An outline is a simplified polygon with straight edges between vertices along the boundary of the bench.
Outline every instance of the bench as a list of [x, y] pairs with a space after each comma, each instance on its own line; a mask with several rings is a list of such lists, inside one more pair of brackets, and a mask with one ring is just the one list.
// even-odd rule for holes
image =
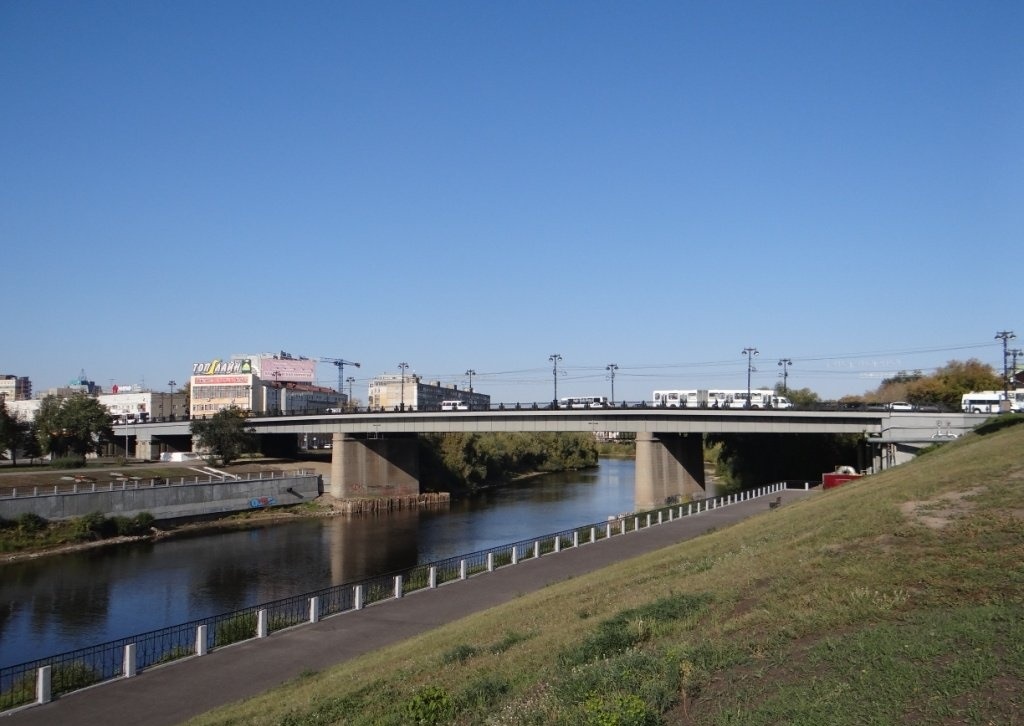
[[781, 495], [776, 497], [774, 501], [769, 502], [770, 509], [774, 509], [779, 507], [782, 503], [782, 499]]

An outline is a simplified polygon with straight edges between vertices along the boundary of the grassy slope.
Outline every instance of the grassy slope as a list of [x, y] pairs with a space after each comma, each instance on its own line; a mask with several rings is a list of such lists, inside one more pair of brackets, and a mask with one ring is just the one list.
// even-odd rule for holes
[[325, 672], [306, 676], [282, 689], [196, 719], [199, 724], [455, 723], [522, 724], [988, 724], [1024, 723], [1024, 529], [1024, 425], [987, 435], [965, 437], [912, 463], [783, 508], [685, 544], [555, 586]]

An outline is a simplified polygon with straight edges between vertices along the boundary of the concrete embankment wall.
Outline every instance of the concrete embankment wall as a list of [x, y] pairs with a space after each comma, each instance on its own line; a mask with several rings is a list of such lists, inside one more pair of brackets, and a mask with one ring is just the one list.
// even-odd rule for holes
[[323, 485], [319, 474], [305, 474], [268, 479], [232, 480], [198, 483], [164, 484], [134, 488], [129, 485], [111, 490], [19, 497], [0, 500], [0, 517], [13, 519], [24, 513], [34, 513], [48, 520], [63, 520], [98, 512], [105, 515], [134, 516], [142, 512], [149, 512], [158, 520], [208, 515], [295, 504], [314, 499], [322, 493]]

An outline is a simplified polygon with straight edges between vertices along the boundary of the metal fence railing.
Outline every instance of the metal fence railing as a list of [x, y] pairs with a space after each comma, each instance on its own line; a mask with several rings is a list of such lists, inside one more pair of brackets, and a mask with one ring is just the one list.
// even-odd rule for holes
[[104, 681], [134, 675], [148, 667], [205, 653], [238, 641], [267, 636], [273, 632], [398, 597], [546, 555], [780, 491], [786, 488], [784, 481], [753, 490], [680, 504], [671, 504], [648, 512], [634, 513], [449, 558], [269, 602], [11, 666], [0, 668], [0, 711], [48, 701], [54, 697]]

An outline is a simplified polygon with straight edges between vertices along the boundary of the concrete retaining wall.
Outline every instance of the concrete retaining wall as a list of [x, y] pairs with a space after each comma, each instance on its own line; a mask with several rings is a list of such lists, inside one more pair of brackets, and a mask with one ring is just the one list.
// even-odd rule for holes
[[56, 494], [0, 499], [0, 517], [13, 519], [24, 513], [34, 513], [48, 520], [64, 520], [99, 511], [105, 515], [134, 516], [142, 512], [149, 512], [158, 520], [207, 515], [294, 504], [313, 499], [323, 493], [320, 475], [306, 474], [267, 479], [229, 480], [218, 482], [167, 484], [152, 487], [116, 489], [108, 491]]

